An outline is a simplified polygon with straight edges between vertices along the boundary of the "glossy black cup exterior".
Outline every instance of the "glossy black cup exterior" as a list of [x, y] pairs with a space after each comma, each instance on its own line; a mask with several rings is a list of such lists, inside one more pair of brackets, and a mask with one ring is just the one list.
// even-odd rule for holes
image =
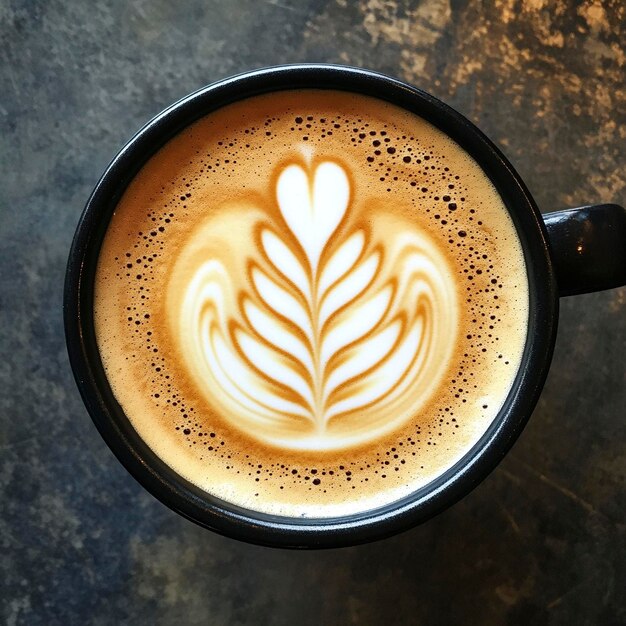
[[[581, 262], [580, 237], [585, 238], [585, 253], [589, 248], [605, 250], [603, 235], [585, 233], [585, 215], [576, 213], [582, 225], [579, 239], [558, 221], [571, 225], [578, 221], [558, 213], [549, 221], [550, 236], [535, 204], [519, 176], [498, 149], [468, 120], [429, 94], [386, 76], [355, 68], [324, 65], [297, 65], [264, 69], [227, 79], [195, 92], [165, 110], [138, 132], [114, 159], [95, 188], [80, 219], [69, 256], [64, 295], [65, 329], [70, 360], [79, 389], [96, 427], [119, 460], [140, 483], [165, 504], [190, 520], [224, 535], [259, 544], [299, 548], [338, 547], [366, 542], [393, 534], [425, 521], [464, 496], [497, 465], [522, 431], [538, 399], [551, 360], [557, 325], [559, 291], [557, 280], [565, 286], [564, 294], [618, 286], [626, 280], [623, 245], [626, 235], [626, 215], [621, 207], [607, 204], [586, 216], [587, 223], [604, 230], [608, 210], [613, 240], [607, 247], [614, 249], [618, 259], [609, 271], [593, 251]], [[103, 369], [95, 338], [93, 319], [93, 282], [99, 251], [111, 214], [129, 182], [151, 156], [182, 129], [204, 115], [232, 102], [263, 93], [307, 88], [340, 90], [368, 95], [394, 103], [428, 120], [459, 143], [481, 166], [499, 191], [514, 221], [523, 248], [528, 275], [530, 302], [528, 332], [521, 366], [500, 413], [484, 435], [459, 462], [434, 481], [401, 500], [381, 508], [345, 517], [326, 519], [300, 519], [268, 515], [237, 507], [198, 489], [162, 462], [144, 443], [129, 422], [112, 394]], [[577, 264], [594, 270], [580, 281]], [[560, 256], [554, 261], [550, 253], [551, 241]]]

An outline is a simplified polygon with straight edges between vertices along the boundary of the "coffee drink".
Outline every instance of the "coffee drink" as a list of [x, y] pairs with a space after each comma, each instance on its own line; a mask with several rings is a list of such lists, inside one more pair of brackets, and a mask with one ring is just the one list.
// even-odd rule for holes
[[427, 484], [457, 462], [489, 428], [509, 393], [520, 364], [527, 333], [529, 298], [525, 262], [515, 228], [503, 201], [478, 164], [450, 138], [418, 116], [382, 100], [343, 91], [294, 90], [247, 98], [211, 113], [182, 131], [145, 164], [126, 190], [111, 219], [99, 256], [94, 295], [95, 330], [100, 354], [113, 393], [139, 435], [165, 463], [198, 487], [227, 501], [252, 510], [297, 517], [328, 517], [357, 513], [388, 504]]

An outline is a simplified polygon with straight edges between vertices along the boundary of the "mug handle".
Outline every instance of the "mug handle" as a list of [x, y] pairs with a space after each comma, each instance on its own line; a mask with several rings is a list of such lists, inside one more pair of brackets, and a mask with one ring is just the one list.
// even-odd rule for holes
[[609, 289], [626, 285], [626, 209], [616, 204], [599, 204], [543, 214], [543, 219], [546, 226], [560, 296], [574, 295]]

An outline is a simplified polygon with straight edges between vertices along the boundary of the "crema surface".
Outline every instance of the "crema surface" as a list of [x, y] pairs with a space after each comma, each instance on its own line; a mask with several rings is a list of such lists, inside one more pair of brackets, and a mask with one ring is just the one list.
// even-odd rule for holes
[[99, 256], [94, 301], [96, 335], [102, 361], [115, 397], [142, 438], [172, 468], [205, 491], [241, 506], [278, 515], [321, 517], [351, 514], [387, 504], [430, 482], [459, 460], [489, 427], [504, 402], [519, 367], [527, 330], [528, 288], [522, 249], [503, 202], [477, 163], [452, 140], [419, 117], [378, 99], [336, 91], [298, 90], [255, 97], [228, 106], [201, 119], [174, 138], [147, 163], [128, 187], [113, 215]]

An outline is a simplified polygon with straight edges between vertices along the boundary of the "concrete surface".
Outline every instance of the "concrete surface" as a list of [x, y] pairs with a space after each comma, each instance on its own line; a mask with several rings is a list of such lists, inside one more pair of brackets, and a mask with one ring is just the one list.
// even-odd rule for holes
[[544, 211], [606, 200], [626, 204], [625, 5], [619, 0], [593, 1], [500, 0], [493, 3], [462, 0], [242, 0], [101, 2], [1, 0], [0, 5], [0, 616], [4, 624], [274, 624], [626, 624], [625, 528], [626, 288], [564, 300], [554, 361], [543, 395], [527, 429], [501, 466], [461, 503], [432, 521], [400, 536], [367, 546], [320, 553], [285, 552], [241, 544], [200, 529], [151, 498], [119, 465], [95, 430], [81, 402], [69, 368], [62, 329], [61, 298], [66, 255], [82, 207], [108, 161], [137, 128], [171, 102], [213, 80], [254, 67], [294, 61], [341, 62], [394, 74], [434, 93], [475, 121], [510, 157]]

